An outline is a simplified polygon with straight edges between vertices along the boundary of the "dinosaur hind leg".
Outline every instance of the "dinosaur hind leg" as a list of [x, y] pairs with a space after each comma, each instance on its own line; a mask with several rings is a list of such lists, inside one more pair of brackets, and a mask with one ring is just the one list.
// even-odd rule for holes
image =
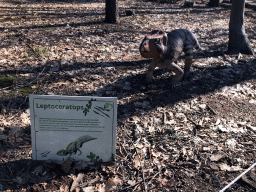
[[191, 66], [193, 61], [193, 45], [187, 45], [184, 50], [185, 54], [185, 61], [184, 74], [184, 78], [187, 79], [189, 75]]

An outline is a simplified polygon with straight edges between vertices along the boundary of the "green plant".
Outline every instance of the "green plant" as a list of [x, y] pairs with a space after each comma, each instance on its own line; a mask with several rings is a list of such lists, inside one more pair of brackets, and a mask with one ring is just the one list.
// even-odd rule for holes
[[35, 49], [33, 54], [36, 56], [44, 55], [48, 53], [48, 49], [46, 48], [37, 48]]
[[0, 20], [2, 22], [9, 22], [7, 21], [11, 22], [20, 20], [24, 17], [18, 16], [10, 16], [6, 17]]
[[100, 164], [101, 162], [102, 164], [102, 159], [99, 159], [99, 156], [97, 156], [91, 152], [90, 151], [90, 155], [86, 156], [89, 160], [90, 158], [90, 162], [92, 162], [96, 165]]
[[23, 58], [32, 57], [39, 57], [47, 54], [49, 51], [48, 49], [43, 47], [44, 48], [37, 48], [33, 49], [30, 45], [27, 46], [30, 48], [28, 52], [27, 50], [27, 52], [23, 54]]
[[25, 87], [23, 87], [19, 89], [20, 92], [26, 95], [33, 94], [41, 94], [44, 92], [40, 89], [42, 88], [36, 87], [38, 88], [31, 88], [27, 86]]
[[15, 81], [15, 77], [10, 76], [6, 77], [8, 76], [2, 76], [4, 77], [0, 77], [0, 88], [8, 87], [12, 85], [13, 85], [14, 81]]
[[56, 30], [56, 27], [45, 27], [45, 30]]
[[187, 18], [190, 14], [190, 10], [187, 10]]

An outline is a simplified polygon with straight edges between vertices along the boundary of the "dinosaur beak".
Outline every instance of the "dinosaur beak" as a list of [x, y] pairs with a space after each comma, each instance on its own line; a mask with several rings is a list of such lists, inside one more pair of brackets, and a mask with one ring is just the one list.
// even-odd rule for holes
[[84, 142], [86, 142], [97, 139], [98, 138], [94, 138], [89, 136], [87, 138], [86, 137]]
[[86, 139], [85, 143], [86, 142], [97, 139], [98, 138], [90, 138]]

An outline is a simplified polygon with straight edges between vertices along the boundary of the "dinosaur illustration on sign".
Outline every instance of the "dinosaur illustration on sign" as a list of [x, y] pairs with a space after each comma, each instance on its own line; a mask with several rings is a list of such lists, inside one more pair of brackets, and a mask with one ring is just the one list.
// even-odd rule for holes
[[70, 156], [74, 154], [75, 155], [79, 150], [80, 154], [79, 155], [83, 154], [81, 153], [83, 152], [79, 149], [83, 146], [83, 144], [89, 141], [97, 139], [87, 135], [85, 135], [78, 138], [78, 139], [68, 144], [69, 145], [65, 148], [67, 149], [63, 149], [57, 152], [57, 155], [61, 156], [65, 156], [69, 155]]

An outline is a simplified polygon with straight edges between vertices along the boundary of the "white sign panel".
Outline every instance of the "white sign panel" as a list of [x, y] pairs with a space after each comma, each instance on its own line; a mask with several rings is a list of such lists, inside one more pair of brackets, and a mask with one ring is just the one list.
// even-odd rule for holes
[[66, 96], [44, 95], [29, 95], [30, 104], [31, 122], [32, 150], [32, 158], [35, 160], [50, 160], [65, 161], [69, 156], [75, 160], [83, 160], [89, 162], [96, 163], [105, 162], [110, 160], [115, 156], [116, 133], [117, 111], [117, 98], [90, 97], [78, 96]]

